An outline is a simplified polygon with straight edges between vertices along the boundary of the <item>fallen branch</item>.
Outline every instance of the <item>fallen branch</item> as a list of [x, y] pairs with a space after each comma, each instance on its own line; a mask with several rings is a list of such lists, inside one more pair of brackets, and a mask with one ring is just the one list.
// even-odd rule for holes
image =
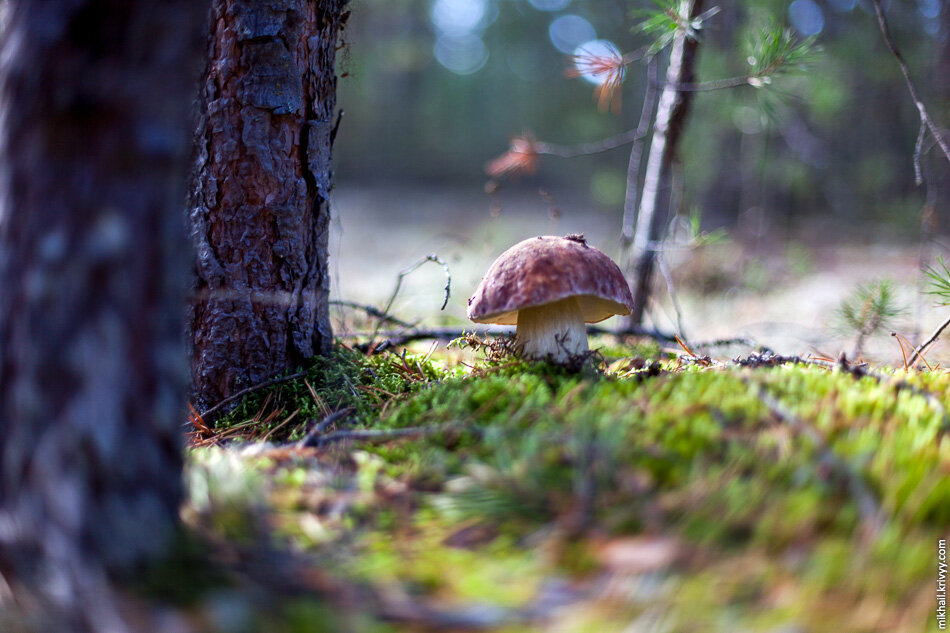
[[812, 442], [819, 454], [821, 461], [829, 466], [834, 473], [844, 482], [855, 501], [868, 537], [876, 535], [884, 525], [884, 514], [876, 498], [863, 479], [850, 463], [832, 450], [823, 434], [812, 425], [806, 422], [774, 397], [763, 384], [747, 376], [739, 376], [743, 382], [754, 389], [758, 398], [779, 422], [785, 424]]
[[707, 349], [721, 347], [726, 347], [734, 345], [744, 345], [758, 350], [761, 355], [769, 355], [774, 356], [774, 352], [768, 347], [749, 337], [733, 337], [695, 343], [691, 343], [692, 347], [698, 349], [703, 348]]
[[942, 419], [941, 433], [950, 432], [950, 419], [942, 402], [935, 394], [912, 384], [904, 379], [875, 371], [864, 365], [850, 365], [843, 353], [838, 362], [838, 367], [856, 378], [861, 378], [867, 376], [886, 384], [890, 383], [897, 392], [906, 391], [925, 399]]
[[372, 305], [362, 304], [346, 300], [330, 300], [329, 305], [337, 305], [359, 310], [370, 316], [400, 327], [410, 328], [415, 326], [396, 317], [391, 315]]
[[348, 418], [356, 410], [351, 407], [348, 407], [329, 413], [295, 445], [300, 448], [320, 446], [321, 436], [330, 425], [341, 420]]
[[856, 379], [868, 377], [885, 384], [890, 384], [897, 392], [904, 391], [925, 399], [931, 407], [942, 419], [941, 433], [950, 432], [950, 418], [941, 400], [936, 394], [916, 386], [903, 379], [870, 369], [867, 363], [850, 363], [843, 353], [836, 362], [821, 359], [803, 358], [799, 356], [783, 356], [771, 354], [753, 354], [745, 358], [737, 358], [732, 361], [741, 367], [752, 368], [774, 367], [785, 364], [806, 364], [820, 367], [831, 370], [836, 369], [849, 374]]
[[425, 330], [380, 332], [375, 334], [384, 336], [382, 340], [376, 341], [372, 333], [357, 333], [344, 335], [343, 338], [357, 338], [372, 337], [367, 342], [354, 344], [353, 348], [365, 353], [380, 353], [418, 340], [435, 340], [450, 341], [471, 334], [479, 336], [500, 336], [510, 334], [508, 330], [483, 329], [479, 328], [464, 329], [453, 327], [435, 328]]
[[[511, 329], [493, 328], [462, 328], [446, 327], [405, 332], [401, 331], [366, 333], [355, 333], [343, 335], [342, 338], [355, 339], [369, 337], [369, 342], [354, 344], [354, 348], [365, 353], [369, 352], [378, 353], [412, 342], [422, 340], [453, 340], [470, 334], [487, 337], [496, 337], [514, 334]], [[658, 330], [642, 327], [630, 327], [620, 330], [612, 330], [596, 326], [587, 326], [588, 334], [610, 335], [620, 337], [630, 336], [650, 338], [660, 342], [675, 343], [675, 336]], [[385, 338], [379, 342], [375, 342], [375, 337], [380, 335]]]

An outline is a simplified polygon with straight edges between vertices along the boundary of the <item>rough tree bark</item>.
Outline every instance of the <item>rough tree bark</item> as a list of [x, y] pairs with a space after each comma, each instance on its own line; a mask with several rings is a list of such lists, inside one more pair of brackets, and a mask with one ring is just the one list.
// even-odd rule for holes
[[[688, 37], [686, 29], [680, 29], [673, 39], [665, 83], [657, 108], [653, 135], [646, 167], [630, 261], [633, 267], [633, 310], [627, 321], [630, 326], [640, 326], [651, 292], [655, 260], [655, 245], [662, 237], [663, 222], [670, 203], [672, 172], [679, 140], [684, 128], [693, 93], [676, 88], [694, 82], [698, 40]], [[679, 13], [691, 22], [702, 13], [704, 0], [682, 0]]]
[[329, 349], [332, 334], [329, 324], [327, 250], [330, 192], [332, 177], [330, 152], [335, 131], [335, 58], [338, 34], [346, 18], [345, 0], [213, 0], [207, 66], [201, 93], [201, 120], [197, 133], [191, 204], [192, 231], [197, 250], [197, 279], [191, 316], [194, 400], [201, 409]]
[[104, 603], [107, 574], [128, 571], [167, 546], [175, 530], [180, 498], [181, 438], [186, 370], [182, 332], [188, 242], [181, 210], [184, 201], [191, 105], [197, 85], [205, 10], [191, 0], [13, 0], [9, 4], [0, 60], [0, 94], [3, 128], [0, 138], [0, 573], [8, 583], [39, 598], [49, 619], [60, 609], [67, 619], [44, 630], [120, 630], [118, 616]]

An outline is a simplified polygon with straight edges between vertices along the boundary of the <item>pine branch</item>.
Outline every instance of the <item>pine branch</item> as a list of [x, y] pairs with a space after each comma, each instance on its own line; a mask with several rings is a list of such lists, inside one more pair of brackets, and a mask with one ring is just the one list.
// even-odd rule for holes
[[640, 139], [646, 134], [638, 128], [629, 130], [619, 134], [596, 141], [574, 145], [562, 145], [543, 142], [533, 142], [534, 153], [554, 156], [562, 158], [570, 158], [601, 153], [623, 146]]
[[[920, 97], [916, 86], [911, 77], [907, 64], [892, 38], [882, 5], [880, 0], [872, 0], [881, 32], [887, 46], [896, 60], [904, 77], [908, 91], [918, 110], [922, 127], [926, 126], [946, 158], [950, 163], [950, 147], [938, 128], [929, 115], [925, 106]], [[915, 148], [914, 162], [917, 185], [923, 184], [920, 169], [920, 156], [922, 144], [922, 134], [918, 134], [918, 141]]]
[[741, 77], [735, 77], [696, 83], [682, 83], [676, 84], [665, 82], [657, 82], [656, 87], [664, 89], [668, 87], [681, 92], [706, 92], [727, 89], [749, 85], [754, 85], [755, 80], [759, 78], [755, 76], [745, 76]]

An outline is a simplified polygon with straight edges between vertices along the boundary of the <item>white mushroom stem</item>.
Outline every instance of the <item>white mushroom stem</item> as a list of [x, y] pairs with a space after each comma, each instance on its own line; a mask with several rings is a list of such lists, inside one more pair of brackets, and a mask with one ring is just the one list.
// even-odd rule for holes
[[579, 302], [573, 297], [537, 307], [521, 309], [518, 314], [516, 340], [526, 358], [546, 359], [556, 363], [565, 363], [578, 356], [587, 353], [588, 347], [586, 328]]

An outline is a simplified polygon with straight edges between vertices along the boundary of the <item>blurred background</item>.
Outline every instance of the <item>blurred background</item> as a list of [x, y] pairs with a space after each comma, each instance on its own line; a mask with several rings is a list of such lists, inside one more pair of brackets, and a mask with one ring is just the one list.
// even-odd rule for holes
[[[497, 191], [487, 193], [485, 163], [505, 152], [511, 137], [531, 132], [537, 140], [568, 145], [598, 140], [637, 127], [645, 86], [645, 66], [636, 61], [627, 68], [620, 113], [599, 110], [593, 95], [596, 78], [566, 78], [572, 54], [597, 40], [626, 54], [650, 42], [634, 28], [643, 20], [636, 11], [654, 7], [646, 0], [364, 0], [353, 4], [341, 60], [340, 105], [345, 112], [335, 148], [334, 296], [364, 303], [385, 304], [398, 272], [432, 251], [445, 259], [452, 269], [452, 297], [446, 311], [440, 311], [444, 278], [439, 266], [424, 266], [407, 278], [392, 311], [404, 318], [431, 324], [464, 324], [466, 299], [499, 252], [523, 238], [539, 234], [581, 232], [595, 245], [619, 260], [621, 216], [630, 146], [571, 160], [542, 155], [536, 174], [501, 182]], [[778, 77], [768, 90], [745, 87], [696, 93], [680, 150], [678, 214], [701, 218], [701, 230], [718, 238], [672, 250], [665, 258], [682, 311], [683, 331], [692, 339], [751, 335], [782, 351], [836, 353], [854, 338], [838, 317], [840, 305], [859, 284], [891, 279], [901, 308], [891, 326], [915, 341], [947, 316], [926, 294], [921, 268], [950, 250], [945, 234], [950, 167], [927, 139], [921, 163], [924, 184], [917, 187], [912, 159], [920, 120], [896, 63], [883, 42], [871, 3], [860, 0], [747, 0], [707, 4], [721, 10], [706, 22], [699, 54], [698, 82], [748, 74], [747, 45], [753, 31], [768, 17], [789, 26], [800, 38], [814, 37], [816, 48], [806, 71]], [[890, 25], [930, 113], [940, 126], [950, 121], [950, 11], [943, 0], [892, 0], [886, 4]], [[677, 328], [668, 285], [660, 278], [651, 322], [668, 332]], [[869, 342], [867, 351], [883, 360], [900, 359], [899, 347], [885, 335]], [[350, 328], [350, 313], [338, 309], [339, 329]]]

